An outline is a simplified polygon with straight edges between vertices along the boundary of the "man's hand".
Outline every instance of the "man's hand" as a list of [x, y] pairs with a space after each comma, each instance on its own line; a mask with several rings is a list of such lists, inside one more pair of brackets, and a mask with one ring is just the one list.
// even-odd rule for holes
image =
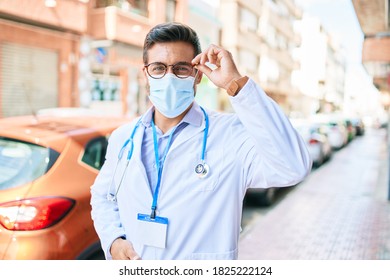
[[113, 260], [139, 260], [141, 259], [135, 251], [131, 243], [131, 242], [128, 241], [121, 238], [117, 238], [112, 244], [110, 250], [111, 255]]
[[[222, 88], [227, 89], [232, 81], [238, 79], [242, 77], [238, 71], [236, 66], [233, 60], [231, 53], [224, 49], [218, 46], [214, 45], [210, 45], [207, 49], [195, 57], [192, 62], [195, 66], [195, 68], [202, 72], [217, 86]], [[214, 70], [205, 64], [208, 63], [215, 65], [216, 67]]]

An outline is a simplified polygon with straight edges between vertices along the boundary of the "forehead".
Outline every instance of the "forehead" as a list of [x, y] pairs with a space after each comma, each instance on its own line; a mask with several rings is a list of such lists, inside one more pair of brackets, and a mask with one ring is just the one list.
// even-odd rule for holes
[[172, 64], [183, 61], [187, 62], [191, 62], [191, 61], [195, 56], [195, 52], [193, 47], [190, 43], [184, 42], [173, 42], [155, 43], [148, 51], [148, 63], [157, 62], [163, 62], [167, 64]]

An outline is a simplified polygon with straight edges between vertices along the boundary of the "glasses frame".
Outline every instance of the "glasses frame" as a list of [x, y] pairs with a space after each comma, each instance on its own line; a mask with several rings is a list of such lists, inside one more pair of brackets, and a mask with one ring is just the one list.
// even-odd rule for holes
[[[172, 69], [173, 74], [177, 77], [181, 79], [183, 79], [187, 78], [191, 76], [194, 70], [195, 70], [195, 73], [197, 73], [197, 70], [191, 63], [182, 61], [174, 64], [167, 65], [167, 64], [160, 62], [153, 62], [143, 66], [145, 68], [147, 73], [151, 78], [156, 79], [160, 79], [164, 77], [167, 73], [168, 72], [168, 68], [171, 67]], [[149, 72], [149, 66], [153, 64], [160, 64], [165, 66], [165, 70], [164, 74], [160, 77], [156, 77], [152, 76]], [[190, 66], [192, 69], [191, 73], [187, 76], [183, 77], [184, 76], [178, 76], [175, 72], [175, 66], [179, 66], [177, 65], [183, 65]]]

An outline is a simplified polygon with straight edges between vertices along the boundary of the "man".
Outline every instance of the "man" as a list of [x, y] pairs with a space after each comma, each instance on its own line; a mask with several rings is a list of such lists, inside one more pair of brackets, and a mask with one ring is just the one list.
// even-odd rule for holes
[[[240, 75], [230, 53], [222, 48], [212, 45], [202, 52], [197, 35], [190, 27], [179, 23], [167, 23], [154, 26], [146, 36], [143, 55], [145, 75], [148, 81], [149, 98], [153, 106], [137, 120], [116, 130], [110, 138], [105, 163], [91, 189], [92, 218], [107, 259], [237, 259], [243, 199], [248, 187], [264, 188], [295, 185], [304, 179], [311, 169], [311, 160], [303, 142], [281, 110], [250, 78]], [[205, 110], [194, 101], [196, 86], [201, 80], [203, 73], [217, 86], [226, 89], [236, 114], [223, 114]]]

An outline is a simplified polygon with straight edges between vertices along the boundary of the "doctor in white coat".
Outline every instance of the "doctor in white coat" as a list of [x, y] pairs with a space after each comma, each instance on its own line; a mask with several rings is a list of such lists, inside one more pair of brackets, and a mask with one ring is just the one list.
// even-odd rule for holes
[[[237, 259], [243, 200], [247, 188], [262, 188], [292, 186], [303, 180], [310, 171], [312, 163], [304, 143], [276, 103], [251, 79], [239, 73], [229, 52], [218, 46], [212, 45], [202, 52], [197, 35], [190, 27], [179, 23], [167, 23], [154, 26], [146, 36], [143, 55], [145, 75], [148, 81], [149, 98], [153, 106], [136, 120], [115, 130], [110, 138], [105, 162], [91, 189], [92, 218], [107, 259]], [[199, 106], [194, 100], [197, 85], [204, 74], [217, 86], [226, 89], [235, 112], [231, 114], [213, 112]]]

